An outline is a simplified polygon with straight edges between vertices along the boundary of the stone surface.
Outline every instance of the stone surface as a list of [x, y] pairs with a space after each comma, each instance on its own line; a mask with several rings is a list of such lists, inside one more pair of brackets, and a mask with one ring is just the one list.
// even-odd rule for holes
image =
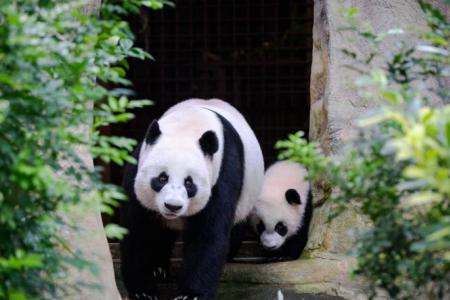
[[312, 220], [310, 236], [306, 250], [314, 256], [315, 251], [325, 251], [329, 253], [340, 254], [350, 254], [354, 248], [353, 246], [355, 236], [359, 230], [366, 228], [368, 225], [368, 221], [358, 214], [354, 208], [349, 208], [336, 217], [329, 221], [329, 217], [335, 210], [335, 206], [328, 201], [321, 206], [315, 208], [313, 220]]
[[358, 299], [362, 297], [360, 289], [360, 282], [351, 279], [348, 275], [354, 263], [354, 259], [350, 257], [323, 251], [316, 251], [308, 258], [303, 258], [296, 261], [267, 264], [228, 264], [222, 279], [223, 283], [260, 284], [269, 287], [277, 286], [282, 289], [287, 288], [299, 293], [324, 294], [344, 297], [348, 299]]
[[[255, 284], [221, 284], [218, 294], [216, 298], [218, 300], [282, 300], [280, 299], [289, 300], [341, 300], [344, 298], [320, 294], [311, 294], [299, 293], [290, 289], [284, 289], [273, 285]], [[279, 297], [281, 293], [283, 298]]]
[[[364, 101], [358, 97], [353, 84], [359, 75], [343, 66], [347, 64], [354, 64], [340, 51], [344, 48], [359, 54], [369, 53], [369, 44], [365, 41], [357, 38], [350, 33], [338, 30], [346, 25], [342, 15], [342, 9], [352, 7], [358, 7], [360, 12], [360, 19], [364, 22], [368, 22], [376, 32], [384, 31], [395, 28], [420, 27], [424, 26], [423, 14], [418, 4], [414, 1], [401, 0], [397, 1], [385, 0], [368, 1], [362, 0], [321, 0], [315, 2], [313, 38], [313, 56], [311, 80], [311, 104], [310, 139], [320, 141], [322, 147], [327, 153], [334, 152], [354, 135], [355, 122], [359, 116], [367, 110], [372, 104]], [[390, 47], [387, 43], [380, 48], [381, 52], [388, 56]]]

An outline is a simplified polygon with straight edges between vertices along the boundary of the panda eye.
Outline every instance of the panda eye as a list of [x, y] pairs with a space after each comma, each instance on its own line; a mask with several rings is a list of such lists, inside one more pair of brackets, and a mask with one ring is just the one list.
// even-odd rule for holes
[[197, 187], [192, 178], [190, 177], [192, 176], [189, 176], [184, 179], [184, 186], [186, 190], [188, 197], [191, 198], [195, 196], [197, 192]]
[[193, 183], [192, 179], [190, 178], [192, 177], [189, 177], [185, 179], [184, 184], [187, 188], [188, 188], [192, 187]]
[[275, 227], [275, 231], [282, 236], [285, 236], [287, 233], [287, 228], [282, 222], [278, 222]]
[[158, 178], [158, 179], [161, 184], [164, 184], [168, 182], [168, 177], [165, 173], [161, 173]]

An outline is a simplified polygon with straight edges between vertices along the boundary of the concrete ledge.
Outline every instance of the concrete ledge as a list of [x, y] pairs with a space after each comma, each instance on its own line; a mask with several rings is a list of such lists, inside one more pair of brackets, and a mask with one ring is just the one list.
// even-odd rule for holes
[[314, 257], [289, 262], [285, 262], [265, 264], [227, 264], [224, 274], [222, 277], [222, 282], [236, 284], [257, 284], [270, 285], [303, 293], [324, 293], [328, 295], [339, 296], [351, 299], [364, 299], [363, 295], [359, 295], [362, 282], [359, 280], [353, 280], [349, 275], [355, 263], [354, 259], [347, 256], [335, 255], [327, 253], [319, 254], [316, 253]]

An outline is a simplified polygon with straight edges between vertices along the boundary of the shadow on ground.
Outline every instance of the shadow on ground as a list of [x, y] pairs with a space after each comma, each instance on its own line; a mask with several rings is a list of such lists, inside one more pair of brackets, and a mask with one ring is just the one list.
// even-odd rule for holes
[[273, 286], [267, 285], [262, 286], [260, 285], [250, 286], [246, 285], [242, 286], [233, 284], [226, 284], [222, 283], [220, 287], [219, 293], [216, 299], [219, 300], [277, 300], [277, 294], [278, 290], [282, 290], [283, 298], [285, 300], [342, 300], [343, 298], [325, 295], [319, 295], [299, 293], [290, 290], [282, 289]]

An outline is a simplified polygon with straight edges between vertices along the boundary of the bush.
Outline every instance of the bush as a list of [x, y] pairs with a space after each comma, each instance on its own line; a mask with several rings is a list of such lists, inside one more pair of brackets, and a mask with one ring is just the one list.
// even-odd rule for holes
[[320, 152], [317, 143], [307, 143], [301, 133], [290, 136], [288, 140], [278, 142], [277, 147], [282, 150], [279, 158], [288, 158], [306, 165], [310, 170], [312, 179], [326, 182], [335, 188], [332, 198], [344, 209], [350, 205], [355, 205], [374, 225], [357, 238], [357, 265], [355, 273], [366, 277], [369, 282], [369, 296], [374, 297], [379, 289], [383, 290], [393, 299], [442, 299], [449, 294], [450, 263], [450, 105], [448, 88], [450, 55], [449, 47], [450, 25], [441, 12], [425, 2], [419, 1], [428, 19], [428, 30], [417, 35], [417, 41], [413, 44], [398, 42], [382, 68], [372, 66], [375, 57], [383, 58], [378, 47], [387, 42], [385, 38], [394, 35], [404, 35], [406, 31], [398, 29], [377, 33], [371, 31], [369, 26], [358, 21], [356, 8], [352, 8], [346, 12], [350, 25], [342, 30], [349, 30], [370, 43], [373, 51], [365, 56], [343, 49], [344, 53], [355, 61], [351, 68], [360, 74], [357, 86], [362, 97], [380, 104], [359, 121], [359, 134], [350, 145], [346, 146], [334, 157], [327, 157]]
[[[97, 209], [92, 204], [100, 204], [103, 211], [110, 212], [118, 200], [124, 199], [124, 195], [114, 186], [102, 183], [98, 169], [92, 170], [86, 166], [76, 152], [75, 147], [84, 146], [97, 158], [116, 163], [133, 162], [133, 158], [127, 154], [135, 144], [134, 140], [113, 136], [101, 136], [98, 132], [99, 127], [116, 122], [125, 122], [134, 116], [127, 109], [149, 105], [147, 100], [129, 101], [130, 90], [125, 88], [106, 89], [104, 85], [129, 86], [130, 82], [124, 78], [127, 67], [126, 57], [134, 57], [143, 59], [151, 57], [141, 49], [133, 47], [133, 36], [127, 25], [120, 17], [130, 11], [136, 12], [141, 4], [154, 8], [161, 8], [166, 1], [160, 0], [145, 1], [137, 0], [121, 1], [121, 6], [108, 2], [103, 4], [99, 17], [83, 15], [84, 1], [20, 0], [15, 1], [0, 1], [0, 299], [27, 299], [62, 298], [69, 287], [63, 282], [65, 269], [70, 265], [82, 268], [90, 265], [81, 257], [74, 255], [57, 233], [63, 222], [61, 216], [64, 208], [88, 202], [90, 209]], [[123, 234], [123, 230], [113, 226], [106, 231], [116, 236]]]

